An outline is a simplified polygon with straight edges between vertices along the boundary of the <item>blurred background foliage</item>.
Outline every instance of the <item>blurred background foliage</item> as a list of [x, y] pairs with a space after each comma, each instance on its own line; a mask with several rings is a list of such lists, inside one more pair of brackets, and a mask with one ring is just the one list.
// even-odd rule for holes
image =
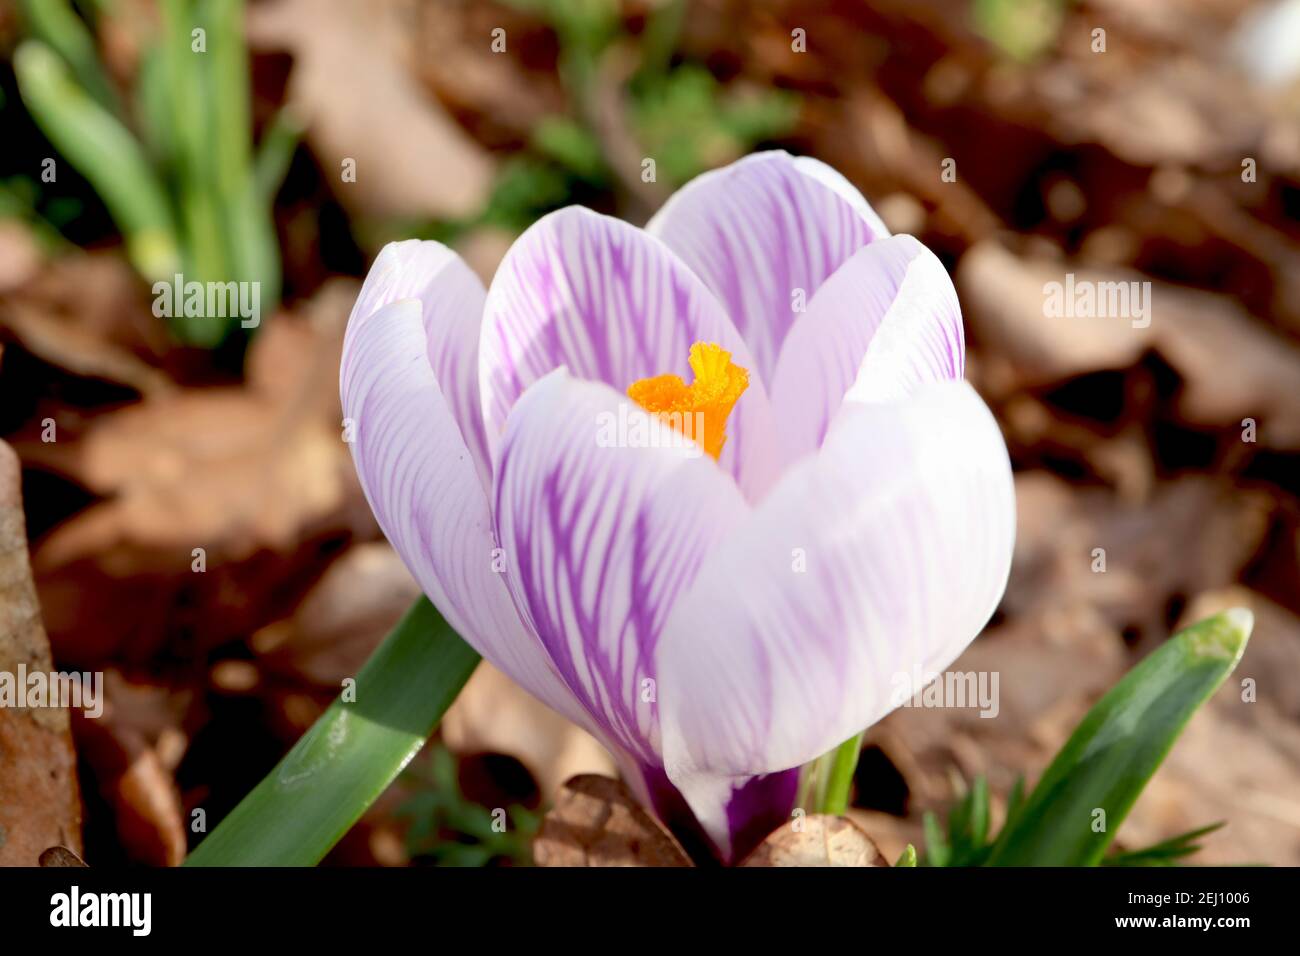
[[[111, 3], [88, 4], [89, 22], [83, 20], [70, 0], [24, 0], [20, 9], [29, 36], [13, 53], [13, 67], [26, 109], [53, 146], [91, 185], [121, 231], [131, 263], [148, 283], [171, 279], [178, 272], [198, 282], [258, 282], [266, 309], [274, 311], [280, 294], [279, 256], [270, 209], [297, 139], [291, 122], [279, 116], [267, 126], [259, 152], [253, 152], [247, 51], [243, 38], [243, 0], [168, 0], [160, 5], [159, 36], [144, 50], [132, 90], [121, 95], [107, 76], [91, 32], [96, 17], [111, 15]], [[177, 315], [172, 329], [184, 342], [212, 347], [231, 333], [231, 324]]]

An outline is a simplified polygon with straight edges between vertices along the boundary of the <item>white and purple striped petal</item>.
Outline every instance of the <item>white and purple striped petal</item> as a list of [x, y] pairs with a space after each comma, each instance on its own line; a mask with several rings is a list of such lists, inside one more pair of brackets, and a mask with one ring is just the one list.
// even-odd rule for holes
[[662, 239], [704, 282], [722, 302], [758, 364], [751, 369], [770, 384], [783, 341], [798, 317], [796, 297], [809, 302], [825, 280], [861, 247], [889, 233], [860, 194], [839, 173], [816, 160], [775, 151], [754, 154], [724, 168], [701, 175], [677, 192], [651, 220], [646, 231]]
[[501, 574], [493, 570], [496, 546], [486, 492], [429, 360], [420, 299], [400, 299], [369, 314], [363, 308], [349, 321], [340, 372], [342, 409], [350, 427], [353, 458], [364, 492], [381, 528], [425, 592], [445, 618], [476, 650], [533, 694], [573, 720], [585, 719], [535, 636], [522, 624]]
[[485, 490], [490, 486], [490, 467], [481, 412], [478, 378], [479, 337], [486, 291], [478, 277], [458, 255], [439, 242], [410, 240], [388, 244], [383, 248], [370, 269], [351, 314], [347, 333], [350, 337], [358, 323], [392, 302], [408, 298], [420, 301], [426, 339], [428, 361], [471, 454]]
[[[520, 236], [503, 261], [488, 293], [480, 346], [481, 394], [488, 444], [495, 458], [510, 409], [531, 384], [560, 366], [576, 377], [604, 383], [621, 393], [638, 379], [675, 372], [689, 381], [688, 351], [694, 342], [714, 342], [731, 352], [736, 365], [753, 367], [745, 343], [721, 307], [697, 277], [661, 243], [628, 224], [575, 206], [548, 215]], [[770, 484], [780, 465], [765, 387], [753, 379], [729, 420], [727, 444], [719, 463], [755, 501]]]
[[660, 766], [657, 696], [656, 647], [669, 612], [717, 542], [743, 524], [750, 510], [735, 484], [690, 442], [604, 384], [574, 379], [560, 369], [529, 388], [512, 410], [497, 458], [494, 508], [499, 539], [507, 557], [510, 587], [522, 614], [541, 642], [571, 693], [610, 739], [646, 767]]
[[1014, 535], [1013, 483], [1005, 445], [990, 411], [965, 381], [924, 385], [904, 402], [846, 403], [817, 455], [796, 463], [743, 527], [714, 550], [674, 608], [659, 646], [659, 698], [665, 769], [713, 840], [727, 855], [735, 826], [727, 808], [749, 777], [794, 768], [829, 750], [892, 710], [895, 674], [930, 674], [952, 661], [988, 621], [1006, 585]]
[[857, 251], [821, 286], [783, 344], [771, 388], [773, 407], [778, 409], [783, 448], [791, 460], [816, 451], [851, 387], [859, 399], [899, 397], [899, 390], [926, 382], [961, 378], [964, 370], [964, 341], [961, 316], [953, 284], [941, 262], [914, 237], [901, 235], [875, 241]]

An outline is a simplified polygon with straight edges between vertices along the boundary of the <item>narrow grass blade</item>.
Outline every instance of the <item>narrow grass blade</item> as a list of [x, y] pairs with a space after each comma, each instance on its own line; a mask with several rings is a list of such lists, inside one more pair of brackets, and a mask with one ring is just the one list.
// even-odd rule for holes
[[1136, 850], [1120, 853], [1102, 860], [1102, 866], [1128, 867], [1141, 866], [1171, 866], [1178, 865], [1182, 859], [1198, 852], [1201, 848], [1197, 840], [1223, 827], [1226, 821], [1220, 821], [1203, 827], [1192, 830], [1156, 844]]
[[477, 665], [480, 657], [443, 620], [427, 599], [421, 597], [357, 675], [354, 703], [337, 699], [289, 753], [189, 856], [186, 866], [309, 866], [318, 863], [416, 754]]
[[950, 848], [943, 829], [934, 813], [927, 811], [923, 817], [923, 825], [926, 848], [926, 866], [941, 867], [947, 866], [950, 858]]

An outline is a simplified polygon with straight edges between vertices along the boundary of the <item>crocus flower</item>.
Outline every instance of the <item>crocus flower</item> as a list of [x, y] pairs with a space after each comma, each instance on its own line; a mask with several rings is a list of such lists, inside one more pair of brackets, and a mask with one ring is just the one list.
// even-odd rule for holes
[[637, 795], [690, 845], [735, 861], [792, 813], [801, 767], [873, 723], [898, 704], [898, 674], [934, 674], [954, 660], [989, 619], [1006, 585], [1014, 536], [1013, 488], [1006, 448], [993, 416], [964, 378], [964, 335], [955, 291], [940, 261], [912, 236], [891, 236], [863, 198], [838, 172], [815, 160], [770, 151], [701, 176], [678, 192], [643, 230], [575, 206], [547, 215], [517, 238], [487, 290], [454, 252], [438, 243], [411, 241], [386, 246], [368, 276], [349, 321], [341, 368], [342, 404], [352, 427], [354, 464], [380, 526], [442, 615], [480, 653], [539, 699], [589, 730], [611, 750]]

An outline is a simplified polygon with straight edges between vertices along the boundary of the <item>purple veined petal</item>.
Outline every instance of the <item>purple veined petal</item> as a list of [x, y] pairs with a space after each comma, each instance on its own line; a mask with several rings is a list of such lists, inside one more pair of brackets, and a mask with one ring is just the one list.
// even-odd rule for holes
[[926, 385], [904, 403], [845, 404], [818, 454], [795, 463], [744, 526], [709, 555], [690, 590], [677, 601], [659, 646], [659, 704], [666, 771], [715, 841], [725, 847], [737, 823], [727, 812], [737, 785], [749, 776], [796, 768], [864, 729], [897, 705], [900, 676], [927, 675], [948, 665], [980, 631], [998, 604], [1008, 576], [1014, 537], [1014, 491], [1007, 451], [994, 417], [965, 381]]
[[608, 739], [648, 768], [660, 767], [655, 649], [671, 607], [715, 544], [744, 521], [750, 510], [736, 485], [694, 444], [606, 385], [572, 378], [561, 368], [529, 388], [512, 409], [496, 463], [494, 508], [499, 539], [507, 555], [509, 585], [522, 615], [541, 640], [563, 680]]
[[782, 343], [797, 318], [795, 295], [810, 301], [823, 282], [860, 247], [889, 234], [865, 200], [837, 171], [814, 159], [775, 151], [754, 154], [726, 167], [703, 174], [678, 191], [651, 220], [646, 230], [663, 239], [720, 299], [753, 353], [763, 380], [770, 384]]
[[939, 260], [914, 237], [901, 235], [875, 241], [857, 251], [818, 289], [784, 343], [773, 380], [772, 394], [785, 450], [794, 460], [819, 448], [829, 426], [851, 387], [859, 401], [901, 398], [924, 382], [962, 378], [964, 366], [964, 343], [961, 314], [952, 282]]
[[452, 627], [486, 658], [532, 694], [573, 720], [582, 716], [536, 637], [524, 627], [508, 591], [503, 575], [505, 564], [494, 539], [486, 492], [429, 362], [421, 305], [417, 299], [402, 299], [349, 322], [339, 374], [343, 412], [352, 429], [352, 455], [363, 490], [381, 528], [421, 587]]
[[929, 383], [963, 379], [965, 368], [964, 328], [956, 293], [946, 269], [928, 249], [912, 262], [896, 300], [871, 341], [853, 384], [844, 395], [845, 402], [874, 403], [899, 401]]
[[[691, 382], [688, 360], [691, 344], [711, 341], [730, 351], [735, 363], [752, 370], [754, 366], [743, 339], [701, 281], [661, 242], [626, 223], [574, 206], [547, 215], [519, 237], [505, 257], [489, 290], [480, 342], [480, 389], [489, 447], [495, 459], [509, 412], [527, 387], [556, 368], [566, 367], [574, 377], [604, 383], [622, 394], [637, 379], [673, 372]], [[775, 479], [780, 463], [766, 390], [756, 374], [728, 421], [728, 439], [719, 463], [755, 501]]]
[[890, 237], [890, 232], [883, 221], [856, 187], [840, 172], [822, 161], [810, 156], [794, 156], [793, 166], [800, 172], [824, 184], [852, 206], [866, 222], [875, 238]]
[[390, 243], [383, 248], [368, 273], [349, 320], [349, 336], [359, 320], [365, 319], [390, 303], [406, 298], [419, 299], [427, 341], [428, 360], [471, 454], [485, 490], [490, 487], [491, 472], [482, 418], [478, 379], [479, 337], [486, 292], [480, 279], [454, 251], [435, 241], [410, 240]]

